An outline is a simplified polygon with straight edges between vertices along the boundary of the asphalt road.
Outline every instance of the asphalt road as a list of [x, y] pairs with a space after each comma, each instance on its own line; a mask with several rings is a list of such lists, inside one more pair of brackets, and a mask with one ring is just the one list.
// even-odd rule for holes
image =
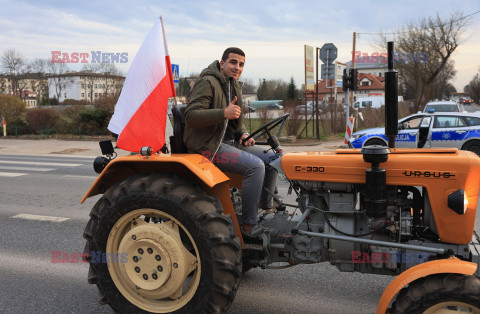
[[[91, 165], [94, 158], [77, 157], [23, 156], [0, 155], [0, 244], [0, 277], [2, 281], [0, 288], [0, 313], [111, 313], [110, 307], [99, 305], [97, 288], [87, 283], [88, 263], [52, 263], [52, 251], [72, 252], [82, 252], [85, 242], [82, 235], [91, 208], [100, 196], [88, 199], [83, 205], [80, 200], [96, 177]], [[253, 269], [245, 275], [229, 313], [374, 313], [380, 296], [393, 277], [353, 273], [342, 273], [328, 263], [309, 265], [302, 265], [283, 270], [269, 270]], [[56, 217], [56, 221], [46, 221], [37, 216]], [[286, 194], [286, 185], [280, 185], [280, 194]]]

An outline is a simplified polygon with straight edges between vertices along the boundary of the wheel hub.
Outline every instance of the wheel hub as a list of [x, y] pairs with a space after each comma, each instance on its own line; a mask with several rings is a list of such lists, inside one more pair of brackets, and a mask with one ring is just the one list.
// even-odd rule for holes
[[123, 267], [129, 278], [134, 284], [142, 289], [149, 290], [153, 290], [160, 287], [170, 278], [172, 265], [170, 256], [162, 244], [154, 240], [148, 238], [148, 234], [143, 231], [136, 232], [136, 230], [132, 230], [137, 239], [130, 241], [122, 241], [121, 243], [120, 250], [127, 253], [128, 261]]
[[182, 243], [177, 225], [172, 221], [159, 224], [153, 224], [142, 221], [133, 221], [131, 230], [126, 233], [120, 243], [118, 251], [123, 253], [127, 253], [127, 262], [120, 264], [120, 271], [123, 275], [129, 281], [129, 285], [136, 290], [138, 294], [158, 299], [168, 297], [174, 299], [181, 296], [183, 284], [188, 274], [196, 268], [197, 259], [189, 252], [188, 252]]
[[457, 301], [446, 301], [448, 302], [443, 302], [435, 305], [431, 307], [424, 312], [424, 314], [440, 314], [457, 313], [461, 312], [462, 313], [467, 312], [479, 314], [480, 313], [480, 309], [477, 307], [463, 302]]

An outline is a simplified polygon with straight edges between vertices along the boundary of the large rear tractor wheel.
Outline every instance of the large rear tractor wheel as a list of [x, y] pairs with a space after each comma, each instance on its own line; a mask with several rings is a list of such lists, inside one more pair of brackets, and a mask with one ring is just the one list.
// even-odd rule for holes
[[426, 314], [457, 313], [473, 313], [480, 314], [480, 279], [476, 276], [470, 276], [458, 274], [439, 274], [420, 279], [412, 283], [407, 287], [402, 289], [392, 307], [393, 313], [422, 313]]
[[223, 214], [221, 203], [215, 197], [209, 196], [196, 184], [169, 174], [142, 174], [131, 177], [109, 189], [92, 209], [91, 218], [84, 231], [84, 237], [88, 240], [85, 250], [90, 256], [89, 282], [97, 285], [100, 293], [100, 303], [110, 305], [117, 313], [224, 313], [232, 303], [239, 285], [242, 269], [240, 240], [235, 235], [235, 229], [231, 216]]

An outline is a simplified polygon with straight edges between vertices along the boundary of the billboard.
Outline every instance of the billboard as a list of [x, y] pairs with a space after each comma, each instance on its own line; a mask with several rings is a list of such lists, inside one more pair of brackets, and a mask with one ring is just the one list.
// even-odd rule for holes
[[304, 45], [305, 63], [305, 91], [314, 91], [315, 88], [314, 83], [314, 59], [313, 48], [312, 46]]

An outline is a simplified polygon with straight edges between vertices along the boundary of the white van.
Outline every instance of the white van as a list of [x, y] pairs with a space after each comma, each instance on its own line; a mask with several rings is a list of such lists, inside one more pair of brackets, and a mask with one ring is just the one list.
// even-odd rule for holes
[[[378, 108], [385, 105], [385, 97], [383, 96], [373, 96], [375, 97], [370, 97], [358, 98], [354, 103], [353, 107], [356, 109], [369, 107], [373, 109]], [[398, 102], [404, 101], [403, 100], [403, 96], [398, 96]]]
[[355, 109], [359, 109], [369, 107], [373, 109], [376, 108], [380, 108], [380, 107], [385, 105], [385, 98], [381, 96], [377, 96], [379, 97], [372, 97], [358, 98], [356, 102], [355, 101], [353, 106]]

